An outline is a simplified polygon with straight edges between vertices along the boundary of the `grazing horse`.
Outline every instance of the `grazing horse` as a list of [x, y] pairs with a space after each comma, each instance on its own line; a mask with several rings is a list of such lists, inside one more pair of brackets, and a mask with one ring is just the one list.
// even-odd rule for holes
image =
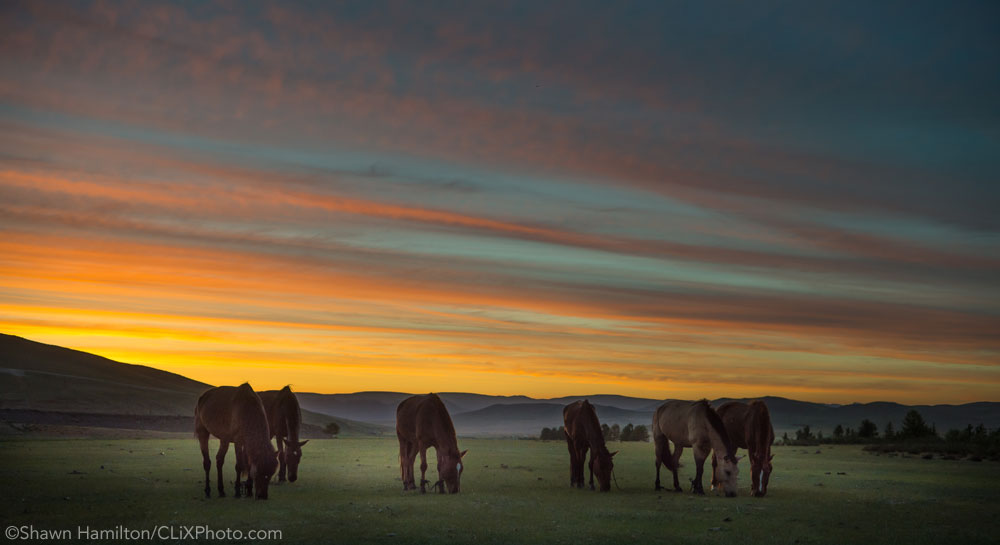
[[568, 404], [564, 409], [564, 427], [570, 455], [571, 475], [571, 486], [584, 487], [583, 465], [589, 448], [591, 455], [589, 464], [590, 476], [590, 489], [594, 490], [594, 475], [596, 471], [601, 491], [605, 492], [610, 490], [613, 463], [612, 458], [617, 452], [611, 453], [607, 449], [595, 409], [587, 399]]
[[301, 410], [296, 397], [287, 385], [282, 389], [277, 391], [266, 391], [258, 393], [266, 412], [271, 436], [276, 439], [279, 460], [278, 481], [282, 482], [286, 480], [286, 468], [289, 482], [297, 481], [297, 471], [302, 455], [302, 448], [309, 440], [299, 442], [299, 437], [301, 422]]
[[[735, 497], [737, 492], [738, 460], [735, 449], [723, 424], [715, 410], [704, 399], [699, 401], [668, 401], [662, 404], [656, 409], [652, 423], [656, 457], [656, 475], [655, 488], [660, 491], [660, 467], [661, 463], [672, 471], [674, 491], [682, 491], [678, 479], [679, 460], [684, 447], [693, 447], [696, 469], [696, 475], [692, 481], [692, 492], [699, 494], [704, 494], [702, 483], [704, 463], [710, 453], [714, 453], [714, 458], [718, 461], [721, 483], [727, 497]], [[674, 444], [674, 453], [670, 452], [668, 440]]]
[[195, 409], [195, 432], [200, 444], [206, 478], [205, 495], [210, 498], [210, 481], [209, 474], [211, 466], [208, 445], [209, 436], [214, 435], [220, 439], [220, 446], [216, 456], [219, 497], [225, 497], [222, 473], [223, 464], [230, 442], [235, 443], [236, 463], [235, 497], [241, 497], [241, 473], [246, 472], [248, 477], [245, 485], [247, 498], [251, 495], [256, 484], [256, 499], [268, 499], [268, 482], [278, 466], [277, 453], [271, 443], [266, 414], [259, 398], [249, 384], [245, 383], [238, 387], [224, 386], [212, 388], [201, 395]]
[[427, 448], [434, 447], [437, 455], [439, 480], [433, 485], [441, 493], [445, 493], [445, 485], [450, 493], [458, 493], [460, 488], [460, 478], [463, 470], [462, 459], [468, 451], [459, 452], [454, 427], [448, 411], [441, 400], [436, 394], [431, 393], [426, 395], [416, 395], [403, 400], [397, 408], [396, 429], [400, 447], [400, 459], [402, 479], [405, 490], [415, 489], [414, 462], [418, 451], [421, 458], [421, 493], [426, 493], [425, 485], [430, 482], [425, 479], [427, 466], [426, 455]]
[[[732, 401], [725, 403], [716, 409], [735, 447], [747, 449], [751, 465], [752, 495], [760, 498], [766, 494], [770, 475], [772, 471], [772, 462], [771, 445], [775, 439], [768, 408], [763, 401], [754, 400], [747, 403]], [[713, 458], [713, 488], [717, 482], [717, 473], [716, 462]]]

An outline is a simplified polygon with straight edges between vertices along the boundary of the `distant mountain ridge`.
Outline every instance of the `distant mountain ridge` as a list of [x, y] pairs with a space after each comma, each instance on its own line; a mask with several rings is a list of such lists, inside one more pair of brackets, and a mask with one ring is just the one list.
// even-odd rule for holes
[[[158, 422], [157, 416], [189, 416], [198, 396], [211, 386], [176, 374], [144, 366], [126, 364], [83, 352], [40, 343], [0, 333], [0, 410], [23, 415], [38, 411], [149, 416], [144, 421]], [[605, 394], [536, 399], [521, 395], [501, 396], [455, 392], [439, 392], [461, 436], [537, 435], [543, 427], [562, 426], [562, 407], [578, 399], [590, 399], [603, 423], [625, 425], [650, 425], [653, 412], [664, 400]], [[767, 403], [778, 435], [808, 425], [829, 434], [836, 425], [857, 428], [863, 418], [871, 419], [881, 431], [889, 421], [898, 429], [907, 411], [916, 409], [942, 433], [948, 430], [982, 423], [990, 429], [1000, 427], [1000, 402], [981, 402], [958, 405], [923, 405], [909, 406], [891, 402], [858, 403], [839, 405], [807, 402], [769, 396], [760, 398]], [[367, 391], [348, 394], [324, 394], [297, 392], [305, 422], [320, 426], [334, 420], [348, 433], [393, 433], [396, 406], [410, 393], [379, 391]], [[731, 398], [720, 398], [711, 402], [717, 406]]]

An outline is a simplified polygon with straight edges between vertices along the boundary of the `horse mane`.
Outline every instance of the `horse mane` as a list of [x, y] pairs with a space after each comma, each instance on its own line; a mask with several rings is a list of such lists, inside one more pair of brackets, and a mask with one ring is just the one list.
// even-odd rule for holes
[[720, 437], [725, 447], [727, 456], [734, 457], [736, 451], [722, 420], [716, 411], [712, 408], [707, 399], [703, 399], [698, 402], [706, 407], [705, 414], [706, 418], [712, 428]]
[[586, 411], [585, 422], [584, 427], [588, 442], [591, 446], [591, 449], [596, 451], [601, 455], [611, 455], [606, 446], [605, 440], [599, 424], [599, 420], [596, 414], [596, 409], [586, 399], [581, 402], [581, 411]]
[[441, 425], [437, 431], [441, 432], [441, 436], [437, 439], [444, 439], [447, 444], [440, 445], [442, 449], [447, 450], [453, 455], [458, 455], [457, 436], [454, 425], [446, 406], [437, 394], [430, 392], [427, 396], [430, 405], [433, 406], [438, 418], [435, 420]]
[[270, 439], [270, 434], [265, 410], [260, 399], [248, 383], [244, 383], [238, 387], [234, 400], [234, 408], [239, 419], [238, 424], [243, 440], [243, 444], [249, 454], [255, 459], [263, 459], [267, 457], [273, 457], [275, 451]]
[[[301, 409], [296, 397], [292, 392], [289, 385], [281, 389], [278, 395], [279, 404], [282, 409], [286, 411], [285, 416], [285, 421], [287, 438], [292, 441], [298, 441], [300, 434], [300, 425], [302, 420]], [[288, 412], [294, 411], [295, 418], [289, 418]]]

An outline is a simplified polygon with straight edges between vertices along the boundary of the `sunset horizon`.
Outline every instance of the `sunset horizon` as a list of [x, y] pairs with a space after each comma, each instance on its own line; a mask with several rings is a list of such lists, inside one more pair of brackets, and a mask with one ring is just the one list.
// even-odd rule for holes
[[857, 10], [794, 4], [769, 11], [738, 3], [720, 11], [699, 5], [457, 6], [443, 10], [402, 3], [343, 5], [44, 3], [10, 2], [0, 12], [0, 332], [176, 373], [201, 382], [328, 393], [448, 391], [547, 398], [588, 393], [683, 399], [776, 396], [823, 403], [955, 404], [1000, 400], [1000, 167], [997, 44], [990, 8], [937, 12], [929, 6], [870, 6]]

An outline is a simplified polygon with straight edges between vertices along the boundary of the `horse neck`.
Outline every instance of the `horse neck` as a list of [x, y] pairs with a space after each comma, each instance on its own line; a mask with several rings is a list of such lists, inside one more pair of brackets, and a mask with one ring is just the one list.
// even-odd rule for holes
[[248, 454], [251, 458], [260, 458], [271, 455], [275, 452], [270, 440], [267, 418], [257, 418], [257, 407], [250, 405], [240, 410], [240, 426], [243, 445]]
[[583, 426], [585, 436], [593, 453], [598, 454], [602, 454], [608, 452], [604, 438], [599, 426], [596, 425], [596, 419], [593, 421], [585, 420]]
[[731, 457], [735, 456], [735, 449], [733, 444], [727, 433], [720, 417], [709, 406], [705, 414], [707, 422], [706, 421], [710, 440], [713, 450], [717, 453], [722, 452]]
[[296, 404], [286, 401], [281, 407], [285, 424], [287, 441], [292, 442], [298, 442], [300, 433], [300, 423], [301, 419], [300, 410]]

